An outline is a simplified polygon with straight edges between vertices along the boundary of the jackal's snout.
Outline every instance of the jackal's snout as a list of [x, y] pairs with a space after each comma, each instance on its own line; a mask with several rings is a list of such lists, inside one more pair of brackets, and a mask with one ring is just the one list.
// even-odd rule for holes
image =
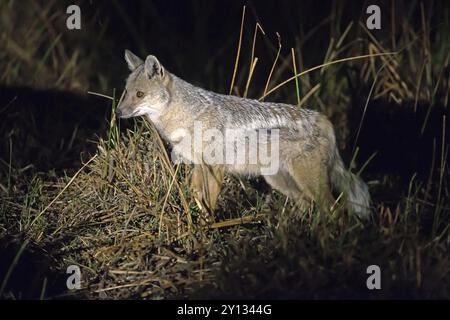
[[131, 72], [127, 79], [125, 89], [116, 109], [116, 116], [119, 118], [127, 118], [141, 116], [148, 116], [155, 120], [166, 110], [170, 100], [168, 88], [167, 88], [170, 77], [165, 73], [164, 69], [156, 57], [150, 54], [146, 57], [145, 61], [138, 57], [128, 50], [125, 50], [125, 59]]

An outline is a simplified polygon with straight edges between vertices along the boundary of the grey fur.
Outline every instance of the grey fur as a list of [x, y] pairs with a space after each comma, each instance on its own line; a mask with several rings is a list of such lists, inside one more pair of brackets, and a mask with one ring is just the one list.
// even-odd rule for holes
[[[349, 210], [364, 218], [369, 216], [370, 197], [367, 185], [360, 179], [345, 169], [337, 148], [332, 124], [319, 112], [286, 104], [267, 102], [216, 93], [195, 86], [181, 79], [164, 69], [156, 57], [149, 55], [145, 62], [127, 50], [125, 56], [131, 72], [127, 80], [125, 94], [118, 107], [120, 117], [146, 116], [151, 120], [162, 136], [184, 157], [189, 152], [180, 145], [180, 129], [190, 134], [195, 121], [201, 121], [208, 128], [215, 128], [220, 131], [243, 128], [247, 130], [268, 129], [280, 129], [280, 170], [276, 176], [265, 176], [268, 183], [288, 196], [301, 201], [317, 200], [319, 192], [330, 200], [331, 189], [336, 189], [347, 196]], [[226, 166], [226, 170], [232, 173], [259, 175], [258, 166], [243, 165], [245, 166]], [[137, 97], [138, 92], [144, 93], [144, 97]]]

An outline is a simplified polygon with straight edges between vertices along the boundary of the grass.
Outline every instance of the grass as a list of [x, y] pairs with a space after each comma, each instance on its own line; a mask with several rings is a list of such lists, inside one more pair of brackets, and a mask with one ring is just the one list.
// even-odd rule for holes
[[[400, 298], [450, 298], [450, 214], [447, 157], [448, 147], [446, 113], [437, 121], [432, 122], [434, 107], [447, 108], [450, 86], [447, 73], [450, 53], [448, 38], [448, 10], [416, 3], [417, 10], [406, 11], [403, 17], [398, 17], [403, 1], [391, 11], [394, 28], [375, 35], [356, 22], [342, 27], [337, 21], [344, 7], [338, 4], [319, 26], [330, 28], [328, 46], [315, 65], [309, 57], [315, 52], [307, 43], [321, 28], [301, 36], [289, 52], [282, 51], [282, 35], [277, 35], [278, 42], [271, 41], [268, 29], [263, 29], [263, 21], [251, 25], [243, 9], [233, 69], [229, 73], [231, 77], [230, 92], [263, 99], [281, 99], [322, 111], [334, 121], [342, 148], [348, 152], [355, 172], [360, 172], [369, 182], [374, 199], [372, 222], [363, 224], [337, 205], [330, 215], [312, 208], [302, 212], [284, 196], [266, 188], [260, 181], [226, 177], [215, 222], [209, 229], [199, 224], [200, 212], [189, 190], [189, 166], [171, 164], [167, 146], [150, 123], [140, 120], [118, 123], [114, 115], [117, 96], [100, 72], [88, 77], [96, 61], [91, 55], [78, 65], [83, 47], [68, 56], [63, 33], [56, 31], [60, 17], [53, 18], [54, 2], [37, 8], [46, 24], [15, 46], [11, 42], [24, 28], [14, 29], [15, 1], [6, 1], [0, 5], [9, 49], [0, 53], [13, 59], [0, 59], [2, 84], [38, 85], [22, 75], [29, 69], [38, 77], [61, 77], [62, 81], [50, 82], [60, 89], [81, 90], [93, 81], [102, 93], [111, 92], [111, 113], [106, 134], [98, 138], [96, 152], [83, 159], [83, 166], [62, 173], [42, 172], [16, 167], [12, 155], [18, 137], [9, 131], [8, 154], [2, 154], [0, 166], [0, 251], [4, 258], [0, 267], [0, 296], [6, 299], [79, 297], [97, 299], [141, 298], [146, 299], [187, 298], [356, 298], [377, 299]], [[365, 172], [377, 158], [376, 153], [363, 158], [360, 132], [366, 125], [379, 100], [391, 104], [402, 112], [410, 102], [417, 111], [425, 105], [425, 116], [420, 119], [420, 130], [424, 135], [438, 123], [439, 133], [432, 137], [433, 155], [427, 167], [405, 178], [386, 172]], [[82, 291], [66, 292], [64, 272], [71, 263], [80, 266], [82, 273]], [[380, 265], [382, 272], [382, 291], [370, 291], [366, 289], [367, 267], [373, 264]], [[20, 281], [24, 267], [30, 260], [41, 271], [30, 274], [32, 287]], [[417, 13], [421, 17], [419, 26], [409, 23]], [[383, 190], [396, 194], [394, 198], [381, 195]], [[108, 41], [105, 35], [98, 39], [99, 45]], [[128, 18], [128, 28], [137, 29]], [[227, 91], [225, 82], [217, 91]], [[396, 184], [397, 179], [404, 179], [406, 184]]]

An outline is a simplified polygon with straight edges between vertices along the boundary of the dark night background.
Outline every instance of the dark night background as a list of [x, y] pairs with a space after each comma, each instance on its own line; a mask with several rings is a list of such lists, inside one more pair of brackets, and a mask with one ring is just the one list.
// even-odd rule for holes
[[[92, 1], [0, 1], [0, 254], [0, 284], [22, 244], [26, 243], [24, 257], [17, 270], [38, 270], [23, 281], [19, 271], [11, 276], [0, 291], [0, 297], [35, 297], [40, 290], [43, 275], [49, 274], [48, 297], [60, 294], [66, 260], [84, 264], [90, 269], [83, 298], [158, 298], [175, 297], [390, 298], [449, 297], [449, 206], [449, 173], [447, 166], [450, 84], [450, 1], [205, 1]], [[133, 238], [128, 242], [136, 246], [114, 253], [114, 245], [121, 243], [110, 230], [123, 230], [123, 219], [147, 235], [162, 231], [155, 223], [165, 208], [171, 226], [181, 224], [182, 197], [166, 186], [169, 175], [163, 166], [147, 180], [138, 178], [134, 188], [126, 184], [143, 173], [133, 166], [138, 152], [160, 166], [159, 149], [138, 140], [147, 129], [141, 120], [120, 121], [119, 128], [111, 117], [112, 101], [86, 92], [93, 92], [119, 98], [129, 71], [123, 57], [126, 48], [143, 57], [149, 54], [157, 56], [167, 70], [196, 85], [221, 93], [229, 93], [237, 52], [243, 5], [246, 9], [240, 58], [233, 94], [243, 95], [248, 77], [256, 22], [260, 24], [266, 34], [257, 33], [254, 55], [259, 58], [248, 91], [248, 98], [260, 98], [281, 43], [281, 50], [269, 89], [293, 75], [291, 48], [295, 49], [297, 68], [300, 72], [329, 61], [362, 55], [393, 52], [397, 55], [348, 61], [309, 73], [299, 80], [299, 97], [309, 97], [303, 106], [324, 112], [334, 124], [343, 158], [348, 166], [357, 150], [352, 169], [369, 182], [374, 201], [375, 223], [367, 232], [360, 225], [346, 230], [347, 217], [321, 221], [305, 218], [292, 233], [258, 226], [240, 234], [233, 229], [199, 240], [161, 240]], [[219, 218], [238, 218], [242, 214], [258, 214], [260, 195], [270, 191], [258, 180], [249, 182], [249, 191], [243, 191], [232, 182], [226, 185]], [[361, 278], [359, 264], [379, 261], [388, 270], [386, 294], [371, 295], [351, 281]], [[98, 294], [95, 290], [129, 283], [111, 270], [154, 271], [157, 265], [159, 283], [153, 287], [146, 282], [134, 290]], [[45, 213], [36, 225], [30, 224], [88, 159], [96, 153], [103, 160], [102, 150], [107, 150], [108, 161], [91, 163], [80, 175], [79, 184], [67, 189]], [[208, 263], [219, 259], [222, 263], [220, 273], [197, 282], [196, 264], [204, 257]], [[271, 101], [297, 103], [296, 83], [292, 81], [267, 97]], [[381, 10], [381, 31], [365, 29], [367, 5], [377, 4]], [[66, 29], [66, 9], [72, 3], [81, 7], [82, 30]], [[162, 267], [159, 259], [168, 247], [190, 263], [185, 271], [172, 261]], [[149, 187], [152, 191], [145, 205], [131, 196], [133, 190]], [[130, 175], [127, 182], [111, 179], [111, 163]], [[285, 211], [284, 201], [276, 195], [268, 210], [274, 213]], [[217, 246], [218, 238], [223, 246], [200, 250], [191, 243], [203, 242]], [[272, 241], [252, 244], [261, 231]], [[163, 209], [158, 207], [167, 192], [174, 192]], [[158, 212], [156, 220], [141, 217], [152, 210]], [[122, 140], [110, 138], [117, 128]], [[132, 145], [139, 145], [132, 155], [127, 154]], [[134, 258], [122, 258], [127, 249]], [[195, 217], [195, 203], [188, 203]], [[207, 252], [220, 252], [211, 257]]]

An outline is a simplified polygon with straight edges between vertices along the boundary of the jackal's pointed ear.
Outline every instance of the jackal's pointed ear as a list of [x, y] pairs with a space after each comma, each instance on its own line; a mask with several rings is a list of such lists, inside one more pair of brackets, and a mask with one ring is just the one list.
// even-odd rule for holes
[[147, 75], [150, 79], [156, 76], [158, 76], [162, 78], [164, 75], [164, 70], [162, 66], [156, 57], [152, 55], [148, 55], [145, 61], [145, 71]]
[[134, 71], [136, 68], [144, 63], [144, 61], [140, 58], [127, 49], [125, 51], [125, 59], [127, 63], [130, 70], [130, 71]]

